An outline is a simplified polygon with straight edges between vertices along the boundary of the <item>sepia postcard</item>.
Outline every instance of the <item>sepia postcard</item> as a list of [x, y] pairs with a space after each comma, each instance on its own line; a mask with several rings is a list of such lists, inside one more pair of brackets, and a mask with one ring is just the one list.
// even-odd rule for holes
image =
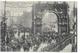
[[75, 1], [0, 1], [0, 51], [3, 52], [17, 52], [15, 51], [22, 52], [77, 52], [77, 2]]

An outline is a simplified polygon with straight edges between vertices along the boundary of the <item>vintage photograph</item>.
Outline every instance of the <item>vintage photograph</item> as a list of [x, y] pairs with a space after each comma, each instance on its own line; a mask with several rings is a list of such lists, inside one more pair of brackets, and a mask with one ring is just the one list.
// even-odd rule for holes
[[0, 1], [0, 51], [3, 52], [17, 52], [15, 51], [22, 52], [77, 52], [77, 2], [75, 1]]

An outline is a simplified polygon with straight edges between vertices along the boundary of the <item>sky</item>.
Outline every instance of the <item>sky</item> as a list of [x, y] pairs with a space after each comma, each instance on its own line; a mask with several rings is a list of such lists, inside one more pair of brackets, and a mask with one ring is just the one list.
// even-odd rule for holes
[[[21, 20], [21, 17], [24, 13], [25, 12], [28, 14], [32, 14], [32, 8], [33, 2], [29, 1], [30, 2], [22, 2], [16, 1], [18, 2], [14, 1], [8, 1], [6, 7], [7, 5], [6, 9], [6, 13], [8, 20], [7, 19], [8, 26], [11, 22], [11, 18], [12, 20], [13, 18], [14, 22], [18, 22], [19, 20], [20, 18]], [[0, 1], [0, 16], [1, 16], [2, 16], [3, 12], [2, 14], [4, 7], [4, 3]], [[71, 12], [74, 6], [73, 7], [74, 3], [75, 2], [68, 2], [69, 6], [70, 6], [69, 11], [70, 9], [69, 14], [71, 14]], [[25, 16], [27, 17], [25, 18], [30, 20], [26, 20], [28, 24], [31, 24], [32, 21], [28, 21], [33, 19], [28, 17], [30, 16], [31, 18], [31, 15], [28, 16]], [[47, 21], [48, 19], [43, 20], [45, 19], [42, 20]], [[1, 17], [0, 17], [0, 23], [1, 21]], [[43, 17], [45, 17], [48, 15], [46, 14], [47, 15]], [[14, 16], [16, 17], [11, 17]], [[35, 3], [37, 3], [36, 1]], [[44, 1], [43, 3], [45, 3]], [[31, 25], [30, 26], [31, 28]]]

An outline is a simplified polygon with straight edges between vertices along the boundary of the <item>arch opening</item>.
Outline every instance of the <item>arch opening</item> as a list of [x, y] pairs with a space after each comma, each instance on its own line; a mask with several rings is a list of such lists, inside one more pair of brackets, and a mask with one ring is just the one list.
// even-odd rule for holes
[[56, 14], [52, 12], [46, 11], [42, 17], [42, 32], [58, 32], [58, 19]]

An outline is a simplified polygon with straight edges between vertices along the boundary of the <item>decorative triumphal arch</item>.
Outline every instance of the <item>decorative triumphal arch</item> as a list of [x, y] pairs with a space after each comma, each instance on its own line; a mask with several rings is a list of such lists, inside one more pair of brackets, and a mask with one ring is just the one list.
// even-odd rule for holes
[[[64, 2], [63, 3], [59, 3], [55, 2], [56, 3], [51, 4], [53, 3], [50, 4], [50, 3], [45, 4], [41, 3], [38, 4], [33, 7], [34, 11], [33, 9], [34, 13], [34, 15], [32, 19], [33, 20], [32, 27], [33, 27], [35, 28], [31, 31], [34, 31], [34, 34], [38, 33], [42, 33], [42, 24], [43, 26], [42, 20], [44, 17], [43, 16], [47, 10], [49, 13], [52, 13], [56, 15], [57, 17], [58, 33], [58, 34], [67, 33], [68, 35], [69, 31], [69, 22], [68, 9], [68, 4]], [[36, 11], [38, 12], [35, 12]], [[54, 18], [54, 17], [53, 16], [53, 18]]]

